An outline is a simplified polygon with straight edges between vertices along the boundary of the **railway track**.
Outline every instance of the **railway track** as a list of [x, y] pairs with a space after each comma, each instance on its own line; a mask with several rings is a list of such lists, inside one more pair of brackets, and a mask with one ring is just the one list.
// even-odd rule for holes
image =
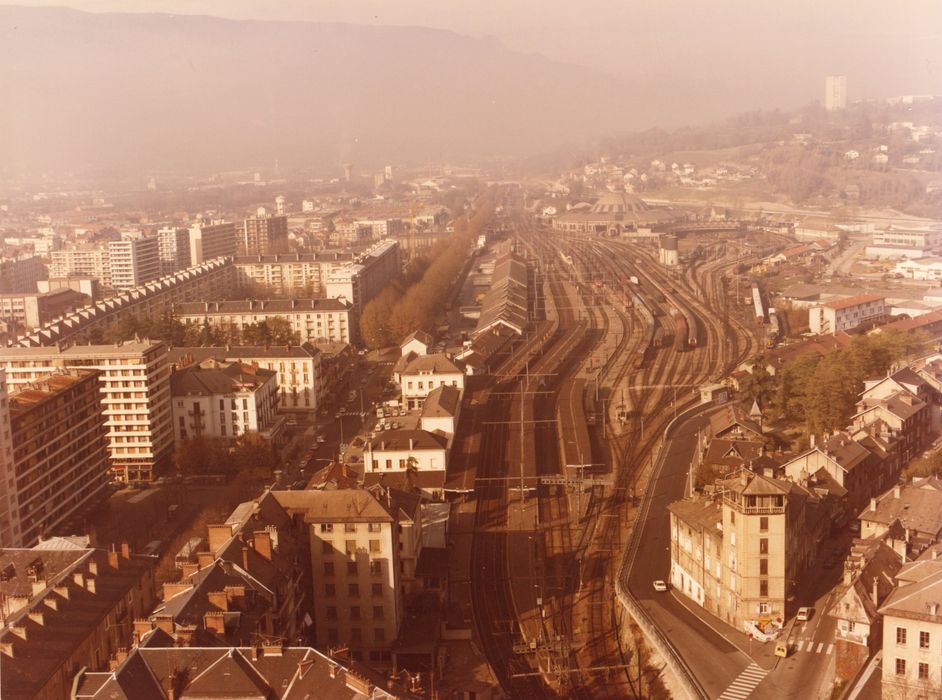
[[[472, 553], [472, 599], [477, 636], [494, 671], [510, 697], [629, 697], [637, 693], [627, 669], [635, 650], [623, 648], [617, 626], [615, 586], [626, 523], [638, 515], [633, 502], [666, 423], [696, 397], [688, 388], [719, 378], [758, 347], [750, 330], [730, 310], [727, 292], [721, 280], [737, 262], [722, 257], [691, 267], [689, 278], [680, 281], [652, 262], [650, 251], [636, 244], [590, 238], [575, 241], [537, 229], [519, 216], [514, 219], [519, 244], [534, 258], [543, 262], [548, 320], [539, 322], [529, 344], [508, 361], [488, 392], [476, 491], [477, 505]], [[590, 382], [594, 388], [607, 441], [595, 435], [575, 453], [582, 464], [606, 463], [614, 488], [590, 487], [579, 494], [585, 508], [573, 508], [573, 494], [563, 485], [540, 484], [541, 478], [568, 476], [566, 423], [577, 423]], [[687, 320], [689, 337], [677, 344], [663, 342], [671, 312]], [[595, 378], [585, 376], [589, 357]]]

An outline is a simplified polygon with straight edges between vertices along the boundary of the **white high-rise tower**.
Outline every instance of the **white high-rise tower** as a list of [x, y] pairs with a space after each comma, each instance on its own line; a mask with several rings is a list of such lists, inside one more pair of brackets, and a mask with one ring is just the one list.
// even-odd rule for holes
[[825, 86], [825, 106], [828, 111], [835, 111], [845, 109], [847, 104], [846, 87], [846, 76], [842, 75], [831, 75], [826, 77]]

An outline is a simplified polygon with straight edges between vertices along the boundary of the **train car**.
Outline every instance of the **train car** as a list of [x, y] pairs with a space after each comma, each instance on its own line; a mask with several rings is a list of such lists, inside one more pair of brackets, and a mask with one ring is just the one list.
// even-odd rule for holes
[[679, 352], [683, 352], [688, 350], [689, 333], [687, 320], [683, 314], [677, 314], [674, 318], [675, 329], [674, 340], [674, 349]]
[[758, 286], [752, 286], [752, 292], [753, 300], [756, 317], [758, 323], [763, 325], [766, 321], [766, 314], [760, 291]]

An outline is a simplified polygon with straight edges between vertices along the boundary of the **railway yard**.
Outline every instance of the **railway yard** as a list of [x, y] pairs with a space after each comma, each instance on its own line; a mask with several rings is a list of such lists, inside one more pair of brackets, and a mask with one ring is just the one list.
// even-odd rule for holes
[[[646, 680], [620, 599], [629, 603], [636, 619], [647, 614], [636, 598], [650, 596], [650, 582], [668, 574], [637, 555], [639, 526], [648, 515], [652, 468], [672, 418], [700, 403], [700, 386], [718, 381], [762, 346], [750, 310], [728, 285], [738, 266], [750, 260], [717, 235], [698, 259], [675, 269], [659, 265], [654, 247], [621, 239], [566, 235], [539, 226], [509, 201], [507, 217], [518, 253], [529, 259], [532, 292], [529, 333], [471, 395], [469, 433], [459, 440], [476, 464], [463, 475], [475, 508], [469, 585], [476, 640], [509, 697], [630, 697], [643, 695]], [[673, 660], [682, 670], [684, 662], [677, 653]], [[658, 629], [650, 618], [644, 627]]]

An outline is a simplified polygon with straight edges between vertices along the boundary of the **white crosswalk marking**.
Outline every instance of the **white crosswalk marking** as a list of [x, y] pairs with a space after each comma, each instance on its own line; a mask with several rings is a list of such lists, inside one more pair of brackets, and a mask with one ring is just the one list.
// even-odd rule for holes
[[[819, 653], [820, 654], [824, 646], [823, 642], [821, 642], [820, 644], [819, 642], [817, 649], [815, 653]], [[812, 644], [813, 646], [813, 641]]]
[[798, 652], [802, 651], [804, 644], [804, 640], [800, 640], [797, 644], [796, 649]]
[[826, 654], [827, 653], [829, 656], [832, 652], [834, 647], [834, 644], [832, 643], [828, 646]]
[[743, 700], [749, 697], [752, 692], [764, 678], [768, 672], [754, 663], [750, 663], [726, 689], [719, 697], [718, 700]]

